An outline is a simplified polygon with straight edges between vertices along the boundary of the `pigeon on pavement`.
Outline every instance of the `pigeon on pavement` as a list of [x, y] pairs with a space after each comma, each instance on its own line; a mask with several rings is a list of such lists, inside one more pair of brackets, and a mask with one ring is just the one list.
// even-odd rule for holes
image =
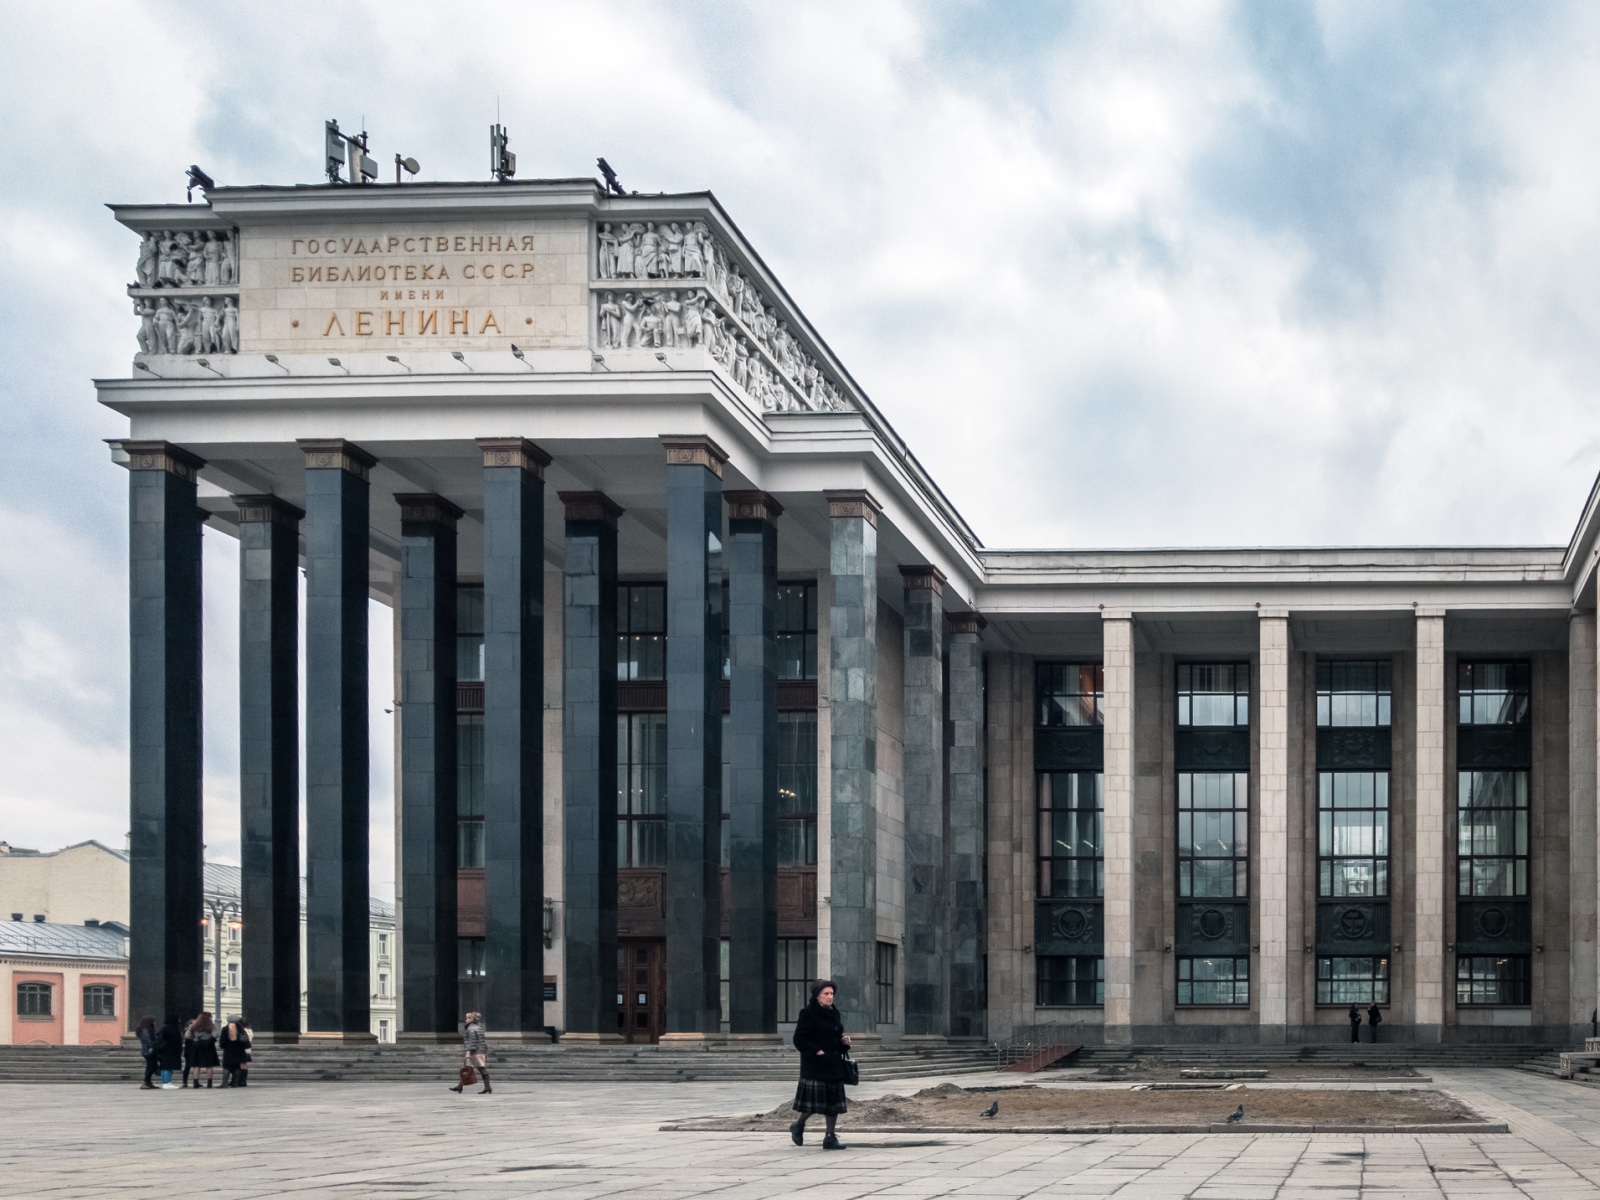
[[1233, 1113], [1226, 1118], [1226, 1124], [1236, 1124], [1242, 1122], [1244, 1115], [1244, 1108], [1241, 1103]]
[[999, 1110], [998, 1100], [994, 1100], [988, 1108], [979, 1114], [982, 1118], [992, 1118], [996, 1116]]

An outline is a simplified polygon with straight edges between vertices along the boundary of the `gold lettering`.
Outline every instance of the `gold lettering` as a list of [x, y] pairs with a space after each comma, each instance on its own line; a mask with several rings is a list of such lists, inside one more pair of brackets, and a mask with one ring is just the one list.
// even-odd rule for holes
[[326, 337], [330, 335], [331, 331], [337, 327], [339, 336], [345, 336], [345, 332], [340, 321], [337, 313], [332, 313], [324, 330], [323, 336]]
[[419, 326], [418, 331], [419, 335], [438, 334], [438, 312], [435, 310], [424, 313], [419, 313]]
[[367, 311], [357, 311], [355, 315], [356, 322], [355, 329], [357, 336], [371, 336], [373, 332], [371, 321], [374, 313]]
[[534, 264], [526, 262], [522, 264], [521, 274], [522, 278], [525, 278], [534, 271]]
[[458, 254], [466, 251], [466, 238], [458, 234], [454, 239], [454, 249]]
[[415, 250], [414, 242], [417, 240], [413, 237], [405, 237], [402, 243], [404, 251], [412, 254]]
[[463, 277], [467, 279], [475, 279], [474, 273], [475, 268], [473, 264], [465, 264], [462, 269]]
[[494, 264], [484, 264], [482, 270], [484, 279], [492, 279], [494, 276]]
[[405, 333], [405, 311], [385, 310], [385, 336], [397, 333], [403, 337]]
[[370, 279], [371, 275], [371, 267], [364, 265], [358, 268], [356, 279], [359, 281], [365, 281]]
[[431, 280], [432, 274], [433, 267], [429, 264], [422, 264], [420, 278], [423, 280]]
[[342, 240], [341, 248], [343, 253], [349, 254], [352, 239], [348, 238]]
[[486, 333], [492, 327], [496, 333], [502, 332], [491, 310], [480, 329], [480, 335]]
[[470, 252], [477, 253], [482, 252], [484, 239], [480, 236], [471, 236], [469, 242]]
[[500, 268], [501, 278], [507, 280], [511, 280], [514, 276], [515, 263], [503, 263]]
[[320, 282], [322, 278], [322, 269], [319, 264], [308, 269], [307, 276], [307, 282]]
[[486, 251], [490, 253], [496, 253], [500, 251], [501, 247], [501, 238], [497, 235], [492, 235], [486, 238]]
[[299, 248], [303, 243], [303, 239], [292, 239], [292, 255], [298, 255], [300, 251]]
[[413, 280], [417, 278], [415, 265], [410, 264], [405, 265], [405, 279], [409, 280]]
[[465, 333], [471, 333], [468, 321], [469, 310], [452, 310], [450, 312], [450, 333], [454, 334], [458, 332]]
[[382, 244], [380, 239], [374, 238], [371, 243], [370, 250], [372, 254], [379, 254], [383, 252]]
[[397, 236], [389, 236], [387, 243], [387, 248], [388, 252], [392, 253], [399, 248], [400, 240]]
[[353, 253], [354, 255], [365, 256], [367, 253], [366, 249], [363, 243], [356, 241]]
[[374, 272], [375, 278], [380, 281], [384, 281], [388, 276], [387, 268], [383, 266], [378, 266]]
[[291, 267], [291, 282], [299, 283], [304, 282], [304, 276], [305, 268], [298, 266]]
[[530, 252], [534, 249], [534, 239], [533, 235], [522, 235], [522, 250]]
[[439, 279], [446, 279], [450, 278], [448, 270], [445, 266], [441, 265], [439, 268]]

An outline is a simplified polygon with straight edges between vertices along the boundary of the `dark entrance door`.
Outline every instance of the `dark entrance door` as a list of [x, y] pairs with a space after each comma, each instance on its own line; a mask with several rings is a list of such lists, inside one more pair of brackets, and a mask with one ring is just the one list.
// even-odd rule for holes
[[660, 940], [633, 940], [618, 942], [618, 1010], [619, 1032], [627, 1043], [656, 1043], [664, 1029], [664, 942]]

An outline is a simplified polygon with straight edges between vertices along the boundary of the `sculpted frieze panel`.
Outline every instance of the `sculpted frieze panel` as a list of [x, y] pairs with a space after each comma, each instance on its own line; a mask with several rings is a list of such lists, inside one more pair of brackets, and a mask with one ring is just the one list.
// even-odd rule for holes
[[[597, 335], [600, 349], [703, 347], [764, 411], [843, 411], [849, 407], [842, 390], [828, 378], [753, 280], [743, 274], [703, 222], [667, 222], [599, 223], [596, 227], [596, 267], [599, 280], [633, 283], [632, 289], [610, 288], [599, 294]], [[679, 280], [692, 286], [674, 287]]]
[[233, 231], [205, 230], [147, 231], [142, 237], [135, 268], [135, 281], [128, 287], [139, 322], [137, 337], [140, 353], [147, 355], [178, 355], [235, 354], [239, 351], [238, 238]]

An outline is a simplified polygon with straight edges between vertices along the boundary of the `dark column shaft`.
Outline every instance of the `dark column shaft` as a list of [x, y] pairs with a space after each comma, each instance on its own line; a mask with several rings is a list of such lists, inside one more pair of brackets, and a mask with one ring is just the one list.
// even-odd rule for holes
[[563, 639], [563, 779], [565, 986], [566, 1033], [590, 1038], [616, 1039], [617, 937], [617, 520], [623, 510], [600, 493], [562, 492], [559, 496], [565, 506], [565, 545]]
[[775, 520], [782, 510], [775, 500], [761, 492], [728, 492], [729, 518], [727, 561], [729, 581], [730, 683], [729, 726], [730, 899], [729, 1009], [731, 1033], [775, 1033], [777, 1026], [777, 687], [776, 620], [777, 592]]
[[299, 522], [305, 513], [274, 496], [235, 496], [240, 525], [240, 728], [243, 1008], [257, 1035], [293, 1041], [300, 1033], [301, 1002], [299, 847], [299, 691], [298, 614]]
[[338, 441], [300, 441], [306, 456], [307, 800], [307, 1023], [310, 1033], [370, 1037], [369, 879], [368, 604], [369, 488], [367, 473], [377, 460], [351, 444]]
[[983, 964], [986, 952], [986, 909], [984, 897], [985, 798], [985, 669], [981, 633], [985, 622], [977, 613], [951, 614], [950, 621], [948, 698], [951, 738], [949, 753], [947, 861], [949, 992], [949, 1035], [953, 1037], [983, 1037], [986, 1033], [986, 1001]]
[[201, 460], [166, 442], [124, 442], [130, 473], [130, 940], [129, 997], [131, 1018], [193, 1017], [202, 1003], [202, 808], [201, 533], [196, 481]]
[[930, 566], [900, 568], [904, 580], [903, 749], [903, 784], [905, 811], [905, 898], [906, 952], [904, 960], [904, 1030], [907, 1035], [942, 1036], [947, 1032], [945, 909], [944, 700], [942, 574]]
[[455, 1034], [458, 984], [456, 849], [457, 830], [456, 631], [457, 522], [462, 511], [441, 496], [409, 494], [395, 496], [402, 509], [400, 605], [401, 766], [402, 960], [402, 1028], [407, 1035]]
[[667, 978], [665, 1024], [667, 1033], [709, 1033], [720, 1029], [721, 662], [722, 505], [720, 467], [726, 457], [706, 438], [664, 439], [667, 455], [667, 722]]
[[866, 492], [827, 492], [831, 513], [830, 560], [832, 595], [829, 611], [829, 680], [831, 783], [829, 846], [830, 973], [839, 987], [836, 1002], [848, 1030], [873, 1031], [876, 1027], [876, 837], [877, 527], [878, 506]]
[[503, 1035], [542, 1031], [544, 1024], [543, 979], [543, 800], [544, 468], [550, 456], [524, 439], [479, 439], [484, 455], [484, 594], [485, 634], [484, 781], [486, 1026], [491, 1033]]

